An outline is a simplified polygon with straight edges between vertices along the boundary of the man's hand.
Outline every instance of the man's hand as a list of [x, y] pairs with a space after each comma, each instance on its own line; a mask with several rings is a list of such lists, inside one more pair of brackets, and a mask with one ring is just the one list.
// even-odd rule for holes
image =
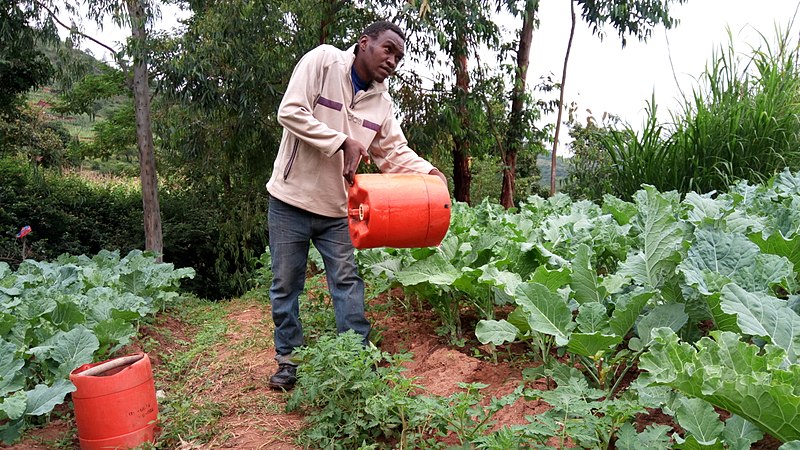
[[435, 175], [439, 177], [447, 187], [447, 180], [444, 174], [436, 168], [434, 168], [428, 173], [431, 175]]
[[349, 137], [348, 136], [342, 145], [342, 150], [344, 154], [344, 160], [343, 175], [350, 185], [354, 184], [354, 177], [359, 164], [363, 158], [369, 164], [369, 154], [364, 146], [359, 142]]

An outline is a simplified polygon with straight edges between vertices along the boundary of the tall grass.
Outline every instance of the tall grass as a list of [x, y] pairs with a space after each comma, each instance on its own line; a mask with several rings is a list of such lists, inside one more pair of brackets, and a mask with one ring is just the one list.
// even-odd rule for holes
[[787, 166], [796, 171], [800, 166], [800, 71], [798, 46], [790, 44], [789, 32], [778, 32], [777, 43], [771, 47], [762, 34], [764, 46], [753, 50], [749, 56], [737, 56], [732, 43], [716, 51], [690, 98], [684, 98], [681, 110], [672, 115], [672, 125], [660, 125], [656, 119], [656, 106], [654, 100], [648, 109], [648, 118], [640, 134], [629, 127], [611, 132], [602, 142], [613, 163], [612, 171], [614, 194], [627, 198], [643, 184], [652, 184], [662, 191], [669, 190], [706, 192], [723, 189], [739, 178], [761, 183]]

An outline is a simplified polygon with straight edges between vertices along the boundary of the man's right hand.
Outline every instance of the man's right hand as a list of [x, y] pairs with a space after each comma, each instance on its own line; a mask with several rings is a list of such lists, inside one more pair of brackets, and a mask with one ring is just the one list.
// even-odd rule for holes
[[354, 182], [354, 177], [359, 164], [362, 158], [366, 160], [369, 164], [369, 154], [364, 146], [359, 142], [349, 137], [348, 136], [342, 145], [342, 150], [344, 154], [344, 159], [343, 176], [351, 186]]

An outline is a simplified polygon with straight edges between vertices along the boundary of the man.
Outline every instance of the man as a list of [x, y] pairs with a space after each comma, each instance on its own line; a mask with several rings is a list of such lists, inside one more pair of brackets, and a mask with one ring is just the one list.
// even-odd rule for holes
[[446, 183], [444, 175], [410, 149], [395, 116], [385, 81], [394, 71], [404, 55], [405, 36], [400, 28], [385, 20], [368, 25], [354, 47], [345, 52], [328, 45], [321, 45], [303, 56], [295, 68], [278, 111], [278, 121], [284, 128], [281, 144], [267, 188], [270, 195], [268, 218], [273, 280], [270, 290], [278, 371], [269, 380], [270, 387], [288, 390], [295, 385], [296, 364], [291, 358], [292, 350], [304, 344], [298, 298], [303, 290], [310, 240], [323, 256], [328, 286], [332, 297], [338, 333], [353, 330], [362, 336], [367, 346], [370, 325], [364, 314], [364, 284], [357, 271], [347, 220], [347, 189], [353, 182], [358, 165], [362, 159], [374, 161], [382, 172], [436, 174]]

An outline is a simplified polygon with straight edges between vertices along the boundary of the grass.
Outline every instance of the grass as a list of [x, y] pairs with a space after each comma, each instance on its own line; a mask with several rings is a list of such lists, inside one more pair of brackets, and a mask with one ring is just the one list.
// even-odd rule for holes
[[777, 43], [770, 45], [765, 37], [762, 48], [753, 49], [749, 56], [738, 55], [731, 45], [715, 52], [692, 95], [684, 99], [681, 112], [672, 114], [672, 124], [661, 124], [656, 121], [656, 106], [653, 101], [648, 107], [648, 117], [641, 132], [635, 131], [629, 126], [622, 130], [609, 132], [601, 141], [612, 160], [612, 194], [627, 199], [644, 184], [652, 185], [662, 192], [673, 190], [683, 193], [721, 191], [741, 179], [759, 184], [787, 167], [794, 170], [800, 166], [800, 50], [790, 42], [790, 34], [778, 34]]
[[160, 400], [160, 418], [163, 428], [157, 444], [158, 448], [175, 448], [179, 443], [196, 441], [201, 442], [208, 442], [218, 434], [216, 425], [223, 412], [223, 405], [205, 400], [203, 395], [206, 390], [210, 388], [208, 374], [214, 370], [213, 363], [216, 353], [215, 347], [224, 344], [228, 326], [225, 319], [226, 311], [223, 303], [213, 303], [194, 299], [169, 312], [194, 329], [193, 339], [189, 340], [176, 339], [172, 332], [158, 326], [155, 331], [161, 334], [166, 342], [172, 342], [169, 354], [164, 356], [165, 362], [155, 374], [157, 388], [165, 385], [165, 397]]

